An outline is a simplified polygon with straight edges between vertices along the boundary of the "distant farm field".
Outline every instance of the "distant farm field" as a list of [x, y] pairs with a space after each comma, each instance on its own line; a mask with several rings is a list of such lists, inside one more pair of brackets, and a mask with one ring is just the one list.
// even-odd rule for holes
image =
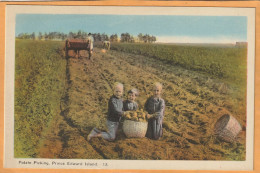
[[[92, 61], [88, 59], [87, 51], [80, 51], [79, 57], [72, 51], [68, 52], [69, 56], [65, 58], [64, 42], [24, 40], [16, 40], [15, 89], [15, 158], [22, 158], [101, 159], [132, 160], [245, 160], [246, 152], [246, 91], [247, 47], [223, 46], [205, 46], [156, 44], [141, 44], [111, 43], [111, 50], [105, 50], [95, 46]], [[93, 127], [106, 131], [106, 120], [108, 100], [113, 93], [113, 84], [118, 81], [124, 84], [124, 100], [127, 95], [127, 91], [134, 87], [138, 89], [140, 94], [137, 98], [139, 108], [143, 108], [147, 98], [151, 96], [154, 82], [159, 82], [163, 84], [163, 97], [166, 103], [165, 114], [163, 122], [163, 137], [158, 141], [145, 138], [127, 138], [120, 127], [115, 142], [109, 142], [99, 138], [95, 138], [89, 142], [85, 139]], [[232, 114], [241, 125], [242, 129], [235, 142], [228, 143], [216, 137], [214, 133], [214, 124], [224, 114]]]
[[219, 45], [212, 46], [210, 45], [185, 45], [163, 44], [148, 44], [116, 43], [112, 43], [111, 49], [135, 54], [142, 55], [166, 61], [170, 64], [180, 66], [186, 69], [206, 73], [210, 76], [224, 80], [230, 83], [241, 84], [246, 82], [246, 75], [247, 59], [244, 57], [247, 57], [247, 50], [246, 46], [242, 47]]

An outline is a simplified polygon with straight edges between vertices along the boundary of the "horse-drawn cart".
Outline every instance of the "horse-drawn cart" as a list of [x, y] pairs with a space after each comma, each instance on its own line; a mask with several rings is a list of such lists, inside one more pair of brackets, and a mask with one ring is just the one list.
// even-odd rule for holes
[[93, 50], [93, 47], [91, 45], [91, 40], [89, 39], [67, 39], [65, 43], [65, 47], [66, 57], [68, 57], [68, 51], [70, 50], [74, 50], [74, 52], [75, 52], [78, 57], [79, 55], [79, 51], [82, 50], [87, 50], [89, 54], [89, 59], [91, 58]]

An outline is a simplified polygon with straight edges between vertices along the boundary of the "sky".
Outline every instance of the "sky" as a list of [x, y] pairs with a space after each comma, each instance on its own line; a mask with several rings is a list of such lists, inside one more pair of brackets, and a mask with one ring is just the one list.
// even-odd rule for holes
[[87, 15], [77, 14], [18, 14], [16, 17], [16, 36], [20, 33], [30, 33], [35, 32], [36, 34], [39, 32], [58, 32], [69, 33], [70, 31], [75, 32], [79, 30], [94, 33], [119, 34], [127, 32], [132, 35], [136, 36], [140, 33], [152, 35], [156, 36], [158, 42], [164, 42], [195, 43], [230, 43], [238, 41], [247, 41], [247, 16], [191, 16], [161, 15], [93, 15], [85, 14]]

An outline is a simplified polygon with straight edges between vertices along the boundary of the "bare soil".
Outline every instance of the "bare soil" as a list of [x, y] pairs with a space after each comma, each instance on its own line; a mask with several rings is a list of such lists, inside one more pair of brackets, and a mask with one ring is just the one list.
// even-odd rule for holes
[[[183, 69], [161, 61], [143, 56], [114, 51], [107, 51], [96, 48], [93, 57], [92, 61], [87, 58], [87, 52], [81, 51], [80, 57], [76, 57], [73, 51], [69, 52], [69, 57], [67, 61], [67, 88], [63, 98], [60, 103], [61, 112], [53, 121], [51, 126], [45, 134], [44, 139], [39, 149], [39, 157], [44, 158], [61, 158], [100, 159], [120, 159], [169, 160], [245, 160], [245, 154], [246, 108], [245, 97], [245, 93], [241, 93], [239, 89], [231, 86], [225, 83], [196, 72]], [[137, 99], [140, 108], [142, 108], [146, 99], [151, 95], [152, 84], [157, 81], [163, 84], [163, 97], [166, 103], [166, 108], [163, 126], [163, 137], [159, 140], [153, 140], [146, 138], [137, 139], [133, 138], [127, 139], [120, 127], [115, 142], [109, 142], [99, 138], [93, 138], [89, 143], [86, 139], [93, 126], [106, 131], [106, 122], [107, 104], [109, 99], [113, 92], [112, 87], [115, 81], [123, 82], [125, 89], [125, 99], [126, 97], [126, 92], [133, 87], [139, 89], [140, 95]], [[232, 143], [227, 143], [219, 139], [214, 135], [213, 130], [214, 125], [219, 117], [226, 113], [230, 113], [239, 121], [243, 129], [240, 133], [236, 141]]]

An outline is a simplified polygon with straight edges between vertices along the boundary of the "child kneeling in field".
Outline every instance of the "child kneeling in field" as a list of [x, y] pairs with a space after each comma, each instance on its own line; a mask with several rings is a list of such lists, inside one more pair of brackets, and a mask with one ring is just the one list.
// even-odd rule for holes
[[101, 132], [100, 130], [96, 128], [92, 129], [92, 130], [88, 136], [87, 139], [89, 141], [94, 137], [101, 137], [106, 140], [110, 141], [114, 141], [116, 137], [116, 133], [118, 129], [120, 119], [124, 113], [123, 108], [123, 102], [122, 98], [123, 92], [123, 84], [119, 83], [116, 83], [114, 86], [114, 93], [111, 97], [108, 104], [108, 110], [107, 123], [107, 127], [108, 131], [106, 132]]
[[162, 88], [162, 84], [158, 83], [155, 83], [154, 86], [154, 91], [153, 89], [154, 94], [152, 97], [148, 98], [145, 104], [144, 109], [149, 113], [147, 114], [153, 115], [148, 121], [148, 127], [146, 135], [146, 137], [157, 140], [161, 137], [162, 137], [163, 132], [162, 125], [165, 109], [165, 103], [164, 99], [161, 98]]
[[129, 90], [128, 93], [128, 99], [123, 102], [123, 107], [124, 111], [134, 111], [138, 109], [138, 105], [136, 101], [135, 103], [135, 100], [138, 94], [138, 90], [136, 89], [131, 89], [133, 90]]

